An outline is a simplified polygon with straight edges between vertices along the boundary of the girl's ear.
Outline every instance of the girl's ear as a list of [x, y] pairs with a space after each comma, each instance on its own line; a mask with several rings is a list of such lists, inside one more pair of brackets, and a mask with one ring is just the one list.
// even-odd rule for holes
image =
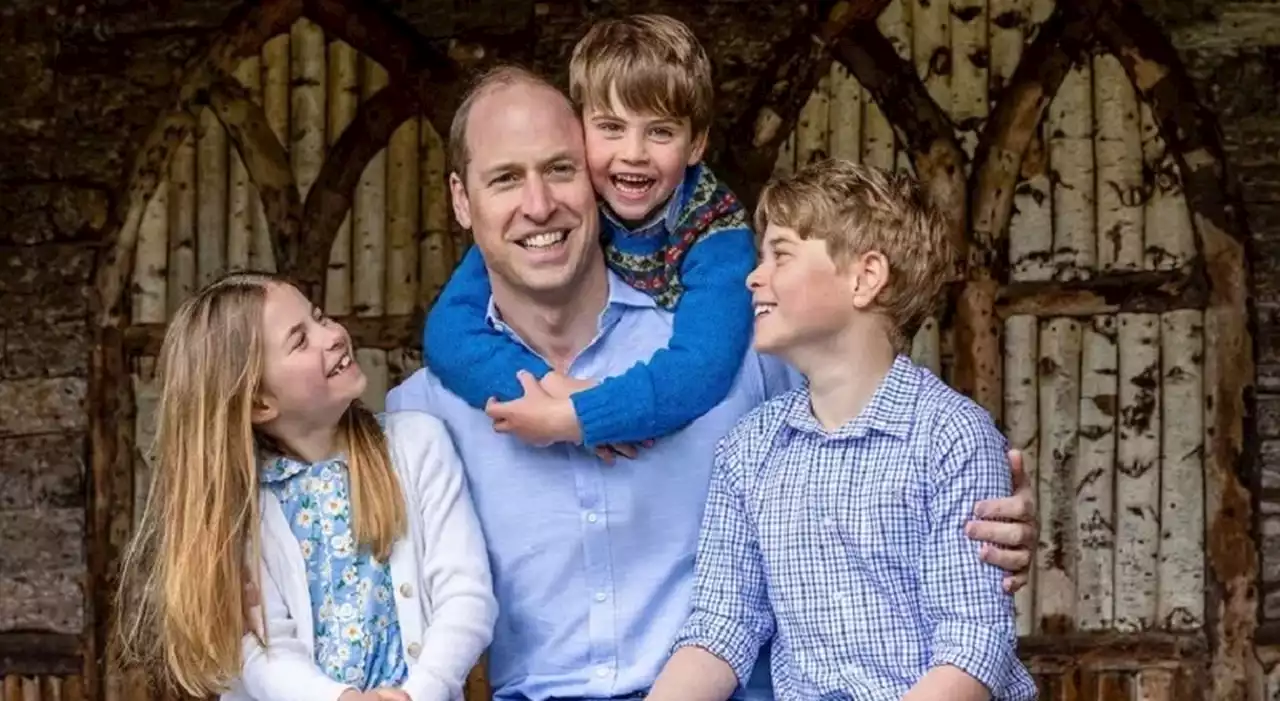
[[251, 412], [251, 422], [256, 425], [264, 424], [274, 419], [279, 413], [274, 401], [262, 394], [258, 394], [253, 400]]

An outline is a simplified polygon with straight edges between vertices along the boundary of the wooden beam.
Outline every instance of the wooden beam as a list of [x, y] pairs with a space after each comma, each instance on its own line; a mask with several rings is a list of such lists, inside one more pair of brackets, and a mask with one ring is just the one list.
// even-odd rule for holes
[[1187, 269], [1176, 271], [1148, 271], [1116, 274], [1085, 280], [1030, 282], [1015, 282], [1002, 287], [997, 298], [998, 312], [1002, 319], [1018, 315], [1087, 317], [1120, 312], [1157, 313], [1179, 309], [1201, 309], [1208, 305], [1208, 284], [1201, 265]]
[[0, 633], [0, 677], [11, 675], [20, 676], [67, 676], [82, 674], [83, 659], [80, 648], [80, 636], [75, 634], [40, 632], [13, 631]]
[[306, 241], [299, 253], [291, 275], [300, 283], [305, 294], [318, 304], [323, 304], [323, 281], [334, 239], [352, 204], [353, 192], [372, 157], [387, 146], [394, 132], [407, 120], [416, 116], [422, 108], [417, 93], [403, 84], [392, 83], [362, 103], [337, 142], [331, 147], [319, 174], [308, 195], [302, 214], [302, 229]]
[[[280, 270], [296, 269], [299, 259], [307, 257], [307, 250], [302, 246], [301, 235], [302, 206], [287, 151], [276, 136], [261, 105], [254, 101], [248, 90], [232, 77], [224, 74], [214, 81], [207, 91], [207, 105], [218, 118], [243, 162], [253, 184], [260, 196], [266, 221], [271, 234], [274, 257]], [[198, 102], [192, 109], [193, 117], [199, 110]], [[327, 259], [328, 247], [324, 252]]]
[[123, 333], [115, 327], [105, 326], [97, 329], [89, 367], [89, 426], [91, 450], [86, 545], [89, 590], [87, 600], [92, 617], [85, 658], [85, 672], [89, 688], [89, 698], [102, 698], [104, 685], [113, 686], [121, 681], [123, 672], [119, 664], [117, 638], [111, 634], [116, 618], [115, 602], [121, 553], [131, 530], [134, 403]]
[[1205, 320], [1205, 455], [1206, 555], [1208, 560], [1210, 603], [1207, 610], [1212, 646], [1212, 698], [1218, 701], [1242, 701], [1255, 699], [1261, 670], [1253, 643], [1258, 623], [1257, 585], [1259, 570], [1257, 542], [1254, 537], [1250, 486], [1255, 483], [1252, 461], [1257, 440], [1247, 421], [1254, 412], [1254, 361], [1249, 317], [1251, 264], [1248, 236], [1242, 219], [1235, 185], [1226, 169], [1219, 128], [1211, 111], [1198, 102], [1194, 85], [1177, 52], [1156, 23], [1135, 3], [1113, 1], [1098, 23], [1098, 33], [1109, 50], [1116, 55], [1153, 114], [1181, 172], [1185, 195], [1210, 284]]
[[1086, 667], [1096, 669], [1139, 669], [1152, 666], [1173, 665], [1205, 658], [1208, 650], [1207, 640], [1202, 633], [1177, 634], [1156, 632], [1132, 633], [1075, 633], [1025, 636], [1020, 639], [1018, 645], [1019, 657], [1030, 664], [1052, 668]]
[[[389, 84], [399, 84], [416, 95], [423, 111], [439, 135], [448, 135], [450, 123], [467, 85], [468, 71], [464, 71], [457, 61], [436, 49], [404, 20], [388, 9], [385, 3], [350, 2], [345, 0], [304, 0], [306, 16], [318, 24], [330, 36], [344, 41], [376, 61], [388, 72]], [[467, 66], [473, 71], [482, 67], [483, 60]]]
[[[781, 145], [793, 130], [801, 110], [822, 77], [828, 73], [833, 58], [828, 48], [851, 27], [863, 24], [872, 24], [890, 0], [842, 0], [834, 3], [810, 3], [810, 11], [772, 51], [747, 102], [749, 106], [728, 130], [716, 164], [717, 170], [748, 209], [753, 209], [761, 189], [771, 176]], [[829, 6], [825, 13], [819, 7]]]
[[971, 234], [977, 245], [970, 249], [968, 266], [998, 271], [998, 276], [1008, 269], [1006, 235], [1019, 174], [1024, 156], [1048, 105], [1072, 66], [1086, 58], [1094, 19], [1075, 3], [1059, 3], [1023, 55], [1008, 85], [1003, 89], [979, 140], [970, 177]]
[[[338, 317], [333, 319], [346, 328], [356, 348], [391, 350], [407, 348], [420, 349], [425, 314], [420, 312], [412, 314], [375, 317], [349, 316]], [[138, 324], [130, 327], [124, 332], [124, 346], [129, 354], [158, 357], [166, 329], [166, 324]]]

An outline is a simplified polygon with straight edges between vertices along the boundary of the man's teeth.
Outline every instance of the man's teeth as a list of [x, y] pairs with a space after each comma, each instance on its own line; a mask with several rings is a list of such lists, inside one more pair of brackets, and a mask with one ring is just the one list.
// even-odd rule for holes
[[335, 376], [349, 367], [352, 361], [350, 354], [344, 354], [329, 373], [330, 378], [331, 377]]
[[772, 310], [775, 305], [763, 303], [757, 303], [754, 307], [754, 315], [758, 317], [768, 313]]
[[544, 248], [556, 245], [562, 242], [566, 239], [568, 234], [567, 230], [559, 230], [532, 235], [522, 240], [520, 244], [527, 248]]

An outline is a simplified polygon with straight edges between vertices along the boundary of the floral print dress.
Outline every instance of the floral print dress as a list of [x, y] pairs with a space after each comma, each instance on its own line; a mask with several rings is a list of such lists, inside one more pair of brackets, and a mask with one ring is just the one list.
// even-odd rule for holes
[[364, 691], [380, 687], [398, 687], [407, 674], [389, 564], [377, 561], [367, 548], [358, 548], [352, 531], [349, 476], [345, 458], [340, 456], [311, 464], [285, 457], [271, 457], [264, 462], [260, 479], [276, 495], [300, 547], [306, 568], [315, 634], [315, 660], [318, 667], [331, 678]]

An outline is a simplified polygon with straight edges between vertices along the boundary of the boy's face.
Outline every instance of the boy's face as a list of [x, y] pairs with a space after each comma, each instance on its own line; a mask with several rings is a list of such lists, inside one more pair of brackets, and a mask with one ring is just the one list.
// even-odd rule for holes
[[819, 350], [841, 334], [855, 332], [863, 315], [887, 280], [888, 268], [884, 256], [877, 252], [863, 254], [845, 266], [838, 266], [829, 254], [827, 243], [820, 239], [801, 239], [796, 231], [770, 223], [764, 232], [760, 263], [746, 279], [753, 296], [755, 317], [754, 344], [757, 351], [791, 359], [807, 350]]
[[632, 112], [623, 107], [616, 94], [611, 96], [609, 108], [586, 107], [583, 114], [588, 165], [593, 186], [598, 195], [603, 198], [615, 215], [629, 223], [640, 223], [665, 204], [681, 180], [685, 167], [696, 163], [701, 159], [705, 146], [705, 134], [693, 135], [689, 119]]

